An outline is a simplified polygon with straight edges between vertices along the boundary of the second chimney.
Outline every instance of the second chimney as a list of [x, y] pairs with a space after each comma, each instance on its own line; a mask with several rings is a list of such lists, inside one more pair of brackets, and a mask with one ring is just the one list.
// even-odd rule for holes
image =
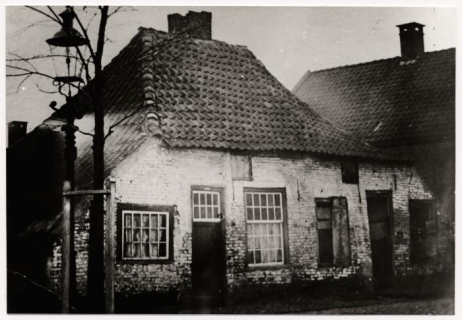
[[405, 61], [415, 60], [420, 54], [424, 52], [424, 36], [423, 29], [424, 25], [414, 22], [405, 24], [397, 25], [400, 31], [401, 57]]
[[169, 33], [181, 33], [186, 35], [192, 38], [206, 40], [212, 40], [212, 30], [211, 26], [212, 14], [209, 12], [201, 11], [203, 12], [196, 12], [190, 11], [184, 16], [177, 14], [172, 14], [168, 15], [168, 23]]

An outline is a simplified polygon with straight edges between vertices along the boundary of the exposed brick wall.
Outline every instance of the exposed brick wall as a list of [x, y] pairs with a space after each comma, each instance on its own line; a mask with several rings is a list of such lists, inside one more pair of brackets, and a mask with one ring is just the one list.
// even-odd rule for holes
[[[409, 222], [408, 199], [430, 199], [432, 195], [413, 168], [406, 165], [364, 161], [359, 162], [359, 185], [341, 183], [340, 162], [306, 155], [256, 155], [252, 157], [253, 181], [232, 181], [229, 152], [196, 149], [174, 149], [160, 145], [158, 140], [153, 139], [134, 155], [127, 159], [112, 172], [116, 180], [116, 202], [155, 205], [177, 205], [178, 212], [174, 217], [174, 262], [170, 264], [137, 264], [116, 262], [116, 292], [127, 294], [156, 291], [165, 293], [175, 287], [186, 295], [191, 289], [192, 233], [191, 202], [191, 186], [224, 187], [224, 207], [226, 232], [227, 286], [229, 294], [237, 293], [244, 288], [282, 284], [294, 284], [307, 285], [312, 281], [326, 280], [355, 279], [358, 275], [369, 280], [372, 276], [371, 259], [366, 197], [366, 190], [390, 190], [393, 194], [395, 274], [411, 274], [415, 272], [432, 272], [436, 267], [419, 270], [409, 264]], [[286, 265], [276, 268], [251, 269], [245, 264], [246, 242], [244, 206], [244, 187], [261, 188], [286, 188], [288, 219], [289, 260]], [[345, 268], [336, 267], [318, 268], [318, 242], [315, 211], [315, 198], [339, 197], [346, 197], [348, 202], [349, 226], [352, 266]], [[441, 247], [444, 248], [444, 237], [440, 237]]]

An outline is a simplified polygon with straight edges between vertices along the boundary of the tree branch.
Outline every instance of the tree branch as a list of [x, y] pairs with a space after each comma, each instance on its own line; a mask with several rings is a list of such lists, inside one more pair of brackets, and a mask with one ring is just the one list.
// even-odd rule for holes
[[87, 40], [87, 46], [90, 52], [90, 54], [93, 60], [95, 59], [95, 53], [91, 45], [90, 39], [88, 35], [87, 31], [84, 27], [79, 17], [75, 12], [73, 7], [71, 6], [67, 6], [74, 14], [74, 16], [82, 31], [86, 40]]
[[44, 12], [31, 6], [26, 6], [26, 7], [39, 13], [60, 24], [61, 26], [61, 22], [59, 18], [55, 18]]
[[143, 105], [136, 109], [132, 112], [126, 115], [121, 119], [109, 127], [108, 132], [105, 136], [104, 139], [106, 140], [114, 131], [112, 130], [124, 121], [130, 118], [134, 115], [140, 111], [144, 108], [146, 108], [147, 107]]

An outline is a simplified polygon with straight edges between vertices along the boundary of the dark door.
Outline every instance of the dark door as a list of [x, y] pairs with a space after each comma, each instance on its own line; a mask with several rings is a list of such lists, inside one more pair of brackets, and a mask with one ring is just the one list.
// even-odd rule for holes
[[193, 222], [192, 249], [192, 284], [195, 301], [198, 308], [205, 311], [212, 307], [220, 305], [223, 301], [223, 297], [225, 286], [225, 251], [223, 230], [221, 221], [219, 222]]
[[393, 274], [393, 255], [391, 231], [391, 201], [390, 194], [368, 193], [367, 196], [367, 206], [369, 222], [372, 257], [372, 265], [374, 288], [378, 289], [385, 288], [390, 285], [390, 281]]

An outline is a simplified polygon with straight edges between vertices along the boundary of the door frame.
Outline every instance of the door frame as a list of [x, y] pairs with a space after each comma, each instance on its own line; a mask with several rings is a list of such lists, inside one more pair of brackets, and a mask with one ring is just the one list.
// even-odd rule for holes
[[[387, 196], [388, 201], [389, 215], [389, 221], [391, 249], [391, 264], [392, 278], [395, 274], [395, 250], [394, 246], [395, 244], [394, 221], [393, 198], [393, 194], [392, 190], [366, 190], [366, 210], [368, 218], [368, 226], [370, 226], [369, 217], [369, 213], [367, 209], [367, 198], [377, 196]], [[372, 247], [371, 249], [371, 261], [372, 259]]]
[[[225, 202], [224, 198], [225, 192], [225, 187], [217, 186], [193, 185], [192, 184], [190, 193], [191, 231], [191, 263], [193, 260], [194, 251], [192, 249], [192, 244], [194, 240], [192, 237], [194, 233], [194, 224], [210, 224], [219, 223], [221, 229], [223, 244], [223, 257], [222, 261], [224, 269], [223, 274], [221, 278], [222, 288], [222, 293], [220, 297], [220, 303], [224, 304], [226, 300], [227, 294], [227, 262], [226, 258], [227, 254], [226, 245], [226, 225]], [[205, 191], [218, 192], [220, 195], [220, 199], [219, 203], [221, 211], [220, 221], [194, 221], [193, 199], [193, 195], [194, 191]], [[192, 264], [191, 266], [191, 288], [194, 296], [194, 289], [192, 280], [193, 278], [192, 271]]]

